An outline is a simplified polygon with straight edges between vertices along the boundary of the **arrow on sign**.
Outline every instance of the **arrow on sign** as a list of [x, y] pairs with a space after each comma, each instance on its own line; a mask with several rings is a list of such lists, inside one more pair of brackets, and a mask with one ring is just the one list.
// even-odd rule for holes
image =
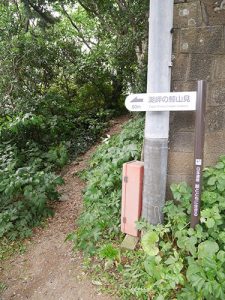
[[143, 100], [145, 99], [136, 97], [131, 101], [129, 102], [135, 103], [133, 102], [138, 103], [145, 101]]

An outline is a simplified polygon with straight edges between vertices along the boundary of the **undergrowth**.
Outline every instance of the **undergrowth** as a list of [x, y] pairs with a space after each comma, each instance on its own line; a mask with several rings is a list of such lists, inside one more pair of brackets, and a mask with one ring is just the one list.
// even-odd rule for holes
[[82, 174], [82, 178], [87, 181], [87, 186], [84, 195], [84, 203], [85, 209], [78, 220], [79, 229], [76, 234], [71, 236], [75, 241], [78, 247], [86, 252], [94, 254], [99, 242], [103, 239], [117, 239], [120, 234], [120, 221], [118, 217], [118, 212], [120, 211], [121, 191], [121, 181], [122, 179], [121, 168], [124, 162], [139, 159], [143, 140], [143, 119], [138, 119], [133, 122], [129, 122], [121, 133], [121, 134], [105, 140], [103, 144], [100, 146], [91, 160], [90, 169]]
[[137, 223], [137, 228], [143, 231], [144, 235], [137, 250], [132, 252], [120, 248], [120, 243], [123, 237], [120, 231], [121, 172], [123, 163], [140, 157], [142, 141], [143, 119], [137, 119], [130, 122], [118, 136], [111, 138], [98, 148], [91, 161], [90, 169], [82, 177], [87, 180], [87, 186], [84, 195], [84, 210], [78, 222], [79, 229], [67, 237], [74, 241], [75, 249], [82, 250], [84, 254], [84, 264], [95, 276], [95, 282], [98, 286], [106, 288], [112, 292], [117, 292], [121, 299], [166, 300], [174, 299], [181, 300], [198, 300], [225, 299], [225, 234], [224, 230], [225, 220], [225, 156], [221, 157], [215, 167], [205, 168], [204, 175], [201, 214], [201, 223], [194, 229], [190, 229], [191, 195], [191, 189], [186, 183], [174, 184], [170, 187], [175, 200], [167, 201], [164, 209], [165, 221], [163, 225], [152, 226], [142, 220]]
[[16, 116], [5, 116], [0, 119], [0, 240], [6, 238], [9, 242], [8, 247], [5, 242], [0, 244], [0, 252], [7, 250], [12, 241], [29, 237], [32, 233], [32, 228], [37, 225], [41, 224], [42, 220], [53, 215], [53, 211], [51, 207], [51, 202], [59, 199], [59, 194], [57, 191], [57, 186], [63, 184], [63, 179], [58, 175], [58, 171], [68, 162], [69, 158], [76, 158], [78, 154], [83, 153], [98, 139], [104, 130], [111, 113], [107, 111], [100, 111], [97, 113], [78, 113], [63, 115], [47, 116], [30, 113], [28, 114], [19, 114]]

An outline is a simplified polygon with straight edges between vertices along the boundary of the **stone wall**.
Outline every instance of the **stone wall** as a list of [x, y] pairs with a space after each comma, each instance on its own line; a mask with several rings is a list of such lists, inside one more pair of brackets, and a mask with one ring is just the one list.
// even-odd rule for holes
[[[181, 91], [196, 90], [196, 81], [202, 79], [207, 80], [208, 83], [207, 96], [206, 132], [205, 147], [205, 166], [214, 164], [219, 156], [225, 153], [225, 37], [225, 1], [203, 0], [185, 0], [187, 1], [177, 0], [174, 5], [174, 28], [172, 82], [172, 91]], [[194, 131], [195, 113], [189, 112], [177, 112], [171, 114], [170, 137], [169, 146], [170, 150], [169, 152], [168, 183], [174, 182], [178, 182], [182, 180], [192, 182], [193, 155], [194, 143]]]

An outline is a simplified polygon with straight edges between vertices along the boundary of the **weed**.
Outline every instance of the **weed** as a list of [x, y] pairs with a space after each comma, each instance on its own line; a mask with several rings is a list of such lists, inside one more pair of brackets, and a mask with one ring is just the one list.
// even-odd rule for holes
[[10, 241], [6, 238], [2, 238], [0, 241], [0, 262], [1, 260], [5, 260], [7, 259], [11, 256], [18, 253], [18, 254], [22, 254], [25, 253], [26, 249], [26, 247], [23, 242], [19, 240], [15, 241]]
[[5, 289], [6, 291], [7, 286], [2, 282], [0, 282], [0, 293], [2, 293]]
[[96, 247], [98, 247], [98, 241], [110, 239], [108, 240], [118, 239], [120, 236], [120, 220], [119, 216], [121, 204], [121, 184], [122, 174], [121, 172], [123, 163], [130, 160], [135, 160], [139, 158], [141, 150], [143, 138], [143, 119], [136, 119], [136, 120], [127, 124], [124, 128], [120, 135], [112, 137], [100, 146], [92, 158], [90, 165], [90, 169], [82, 174], [82, 178], [87, 181], [87, 186], [84, 193], [84, 211], [81, 215], [78, 222], [79, 228], [75, 233], [73, 237], [76, 246], [87, 253], [92, 254], [96, 254]]
[[[118, 250], [122, 237], [119, 227], [121, 192], [121, 171], [123, 162], [139, 158], [142, 141], [143, 120], [139, 119], [130, 122], [121, 134], [116, 137], [111, 138], [104, 144], [98, 148], [90, 163], [90, 169], [81, 175], [87, 180], [87, 186], [84, 195], [84, 210], [78, 223], [79, 229], [73, 234], [75, 247], [82, 250], [89, 259], [89, 266], [97, 281], [101, 281], [109, 290], [116, 289], [122, 299], [155, 300], [167, 300], [171, 299], [184, 300], [207, 300], [216, 299], [225, 300], [225, 235], [224, 231], [225, 221], [225, 156], [221, 157], [215, 167], [205, 168], [204, 173], [201, 214], [201, 223], [194, 229], [190, 229], [191, 195], [191, 188], [185, 183], [173, 184], [171, 188], [174, 200], [167, 201], [164, 210], [165, 224], [154, 226], [141, 219], [137, 224], [137, 228], [144, 232], [141, 243], [137, 251], [130, 251]], [[102, 262], [116, 259], [119, 252], [120, 258], [116, 264], [111, 264], [109, 269]], [[91, 264], [89, 254], [94, 257]]]

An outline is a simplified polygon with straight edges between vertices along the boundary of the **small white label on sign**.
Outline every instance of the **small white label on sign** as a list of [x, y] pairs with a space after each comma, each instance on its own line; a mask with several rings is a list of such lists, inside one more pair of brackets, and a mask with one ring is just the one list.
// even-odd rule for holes
[[202, 159], [196, 159], [195, 165], [196, 164], [197, 166], [201, 166], [202, 164]]
[[125, 103], [126, 108], [131, 111], [192, 111], [196, 110], [196, 104], [197, 92], [172, 92], [170, 93], [156, 93], [136, 94], [132, 94], [127, 97]]

